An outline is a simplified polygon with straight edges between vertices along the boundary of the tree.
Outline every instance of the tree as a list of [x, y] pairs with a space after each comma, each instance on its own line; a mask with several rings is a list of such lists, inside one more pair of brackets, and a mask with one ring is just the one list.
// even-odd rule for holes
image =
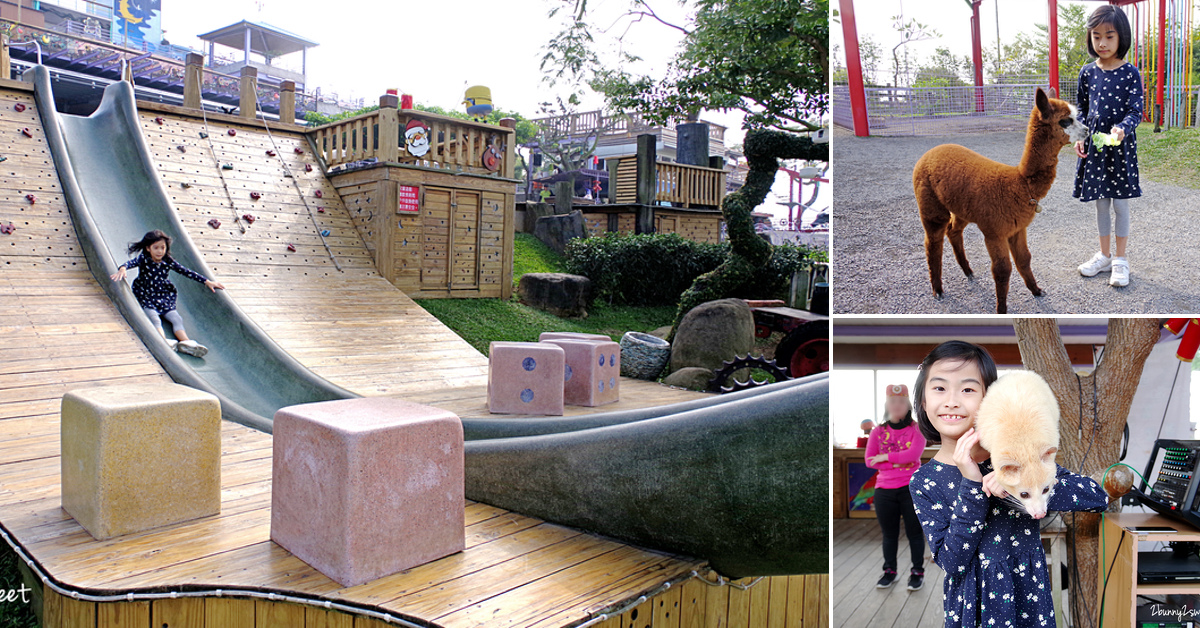
[[697, 277], [689, 289], [682, 294], [668, 341], [672, 341], [685, 314], [697, 305], [712, 300], [723, 298], [741, 291], [752, 279], [756, 270], [766, 264], [771, 256], [772, 246], [756, 234], [751, 214], [754, 209], [763, 202], [774, 181], [780, 159], [802, 159], [828, 162], [828, 144], [814, 144], [810, 138], [773, 130], [753, 130], [746, 133], [745, 152], [749, 166], [746, 182], [740, 190], [726, 196], [722, 203], [722, 214], [726, 223], [730, 249], [728, 256], [715, 270]]
[[577, 112], [576, 101], [557, 98], [557, 103], [541, 102], [542, 121], [537, 124], [537, 133], [534, 139], [538, 150], [543, 154], [547, 167], [556, 167], [564, 173], [570, 173], [585, 167], [593, 156], [600, 137], [615, 127], [615, 117], [599, 116], [595, 126], [588, 129], [586, 136], [571, 132], [569, 122]]
[[586, 0], [559, 0], [562, 4], [550, 12], [553, 17], [563, 8], [573, 9], [562, 31], [548, 42], [541, 66], [552, 83], [561, 80], [581, 81], [605, 96], [607, 107], [620, 111], [637, 111], [657, 125], [684, 118], [695, 120], [703, 109], [745, 111], [747, 128], [772, 128], [799, 131], [817, 130], [828, 107], [828, 0], [684, 0], [696, 9], [687, 26], [672, 24], [659, 17], [648, 0], [633, 0], [622, 20], [627, 22], [626, 29], [617, 39], [623, 43], [633, 24], [648, 18], [684, 34], [683, 45], [663, 76], [638, 76], [622, 67], [639, 59], [623, 52], [620, 68], [602, 67], [594, 50], [593, 32], [605, 32], [587, 21]]
[[892, 16], [893, 22], [893, 28], [900, 34], [900, 41], [892, 48], [893, 72], [893, 86], [897, 87], [901, 86], [900, 80], [902, 75], [907, 76], [911, 68], [911, 61], [908, 50], [908, 44], [936, 38], [940, 36], [937, 31], [912, 19], [905, 21], [903, 15]]
[[[1110, 319], [1103, 353], [1091, 373], [1081, 374], [1074, 371], [1055, 321], [1051, 319], [1015, 319], [1014, 325], [1023, 364], [1046, 380], [1057, 398], [1061, 413], [1059, 458], [1063, 466], [1077, 473], [1099, 480], [1103, 470], [1118, 460], [1120, 441], [1145, 362], [1159, 337], [1159, 322], [1155, 319]], [[1100, 515], [1093, 513], [1074, 513], [1063, 518], [1068, 527], [1068, 541], [1071, 552], [1072, 617], [1089, 617], [1096, 626], [1099, 610], [1094, 594], [1097, 580]]]

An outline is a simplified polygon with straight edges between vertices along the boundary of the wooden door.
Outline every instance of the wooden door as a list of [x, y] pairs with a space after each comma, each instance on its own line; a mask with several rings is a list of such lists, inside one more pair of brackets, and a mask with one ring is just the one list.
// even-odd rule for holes
[[452, 191], [430, 187], [425, 189], [424, 202], [421, 210], [422, 224], [422, 235], [421, 290], [445, 290], [449, 288], [449, 258]]
[[479, 289], [479, 263], [478, 248], [480, 233], [480, 193], [471, 191], [456, 190], [453, 195], [451, 205], [453, 221], [450, 289]]

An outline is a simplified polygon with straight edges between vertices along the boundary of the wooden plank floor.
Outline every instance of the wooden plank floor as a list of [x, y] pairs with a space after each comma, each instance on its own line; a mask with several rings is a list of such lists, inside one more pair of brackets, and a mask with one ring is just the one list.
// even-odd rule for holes
[[931, 560], [927, 548], [925, 585], [920, 591], [907, 592], [908, 544], [902, 531], [898, 554], [901, 578], [893, 587], [885, 590], [877, 589], [876, 584], [882, 573], [882, 534], [876, 519], [846, 519], [837, 521], [833, 527], [833, 551], [831, 557], [831, 620], [834, 627], [923, 628], [939, 628], [944, 625], [943, 618], [942, 592], [944, 572]]
[[[214, 150], [200, 136], [206, 129], [203, 121], [146, 110], [141, 112], [141, 124], [159, 172], [185, 225], [209, 264], [243, 310], [297, 360], [327, 380], [360, 394], [396, 396], [449, 409], [464, 417], [486, 416], [487, 359], [376, 272], [370, 252], [332, 185], [323, 176], [303, 136], [275, 129], [269, 137], [260, 127], [212, 123], [206, 128]], [[698, 393], [622, 378], [621, 402], [597, 408], [567, 407], [568, 415], [656, 406], [701, 397]], [[257, 218], [243, 233], [231, 219], [248, 213]], [[328, 231], [332, 258], [321, 244], [317, 228]], [[218, 230], [207, 226], [207, 221], [215, 217], [224, 223]], [[217, 163], [233, 164], [234, 170], [219, 170]], [[263, 193], [258, 202], [250, 199], [251, 190]], [[296, 253], [285, 250], [288, 243], [296, 244]], [[287, 179], [284, 162], [296, 179]], [[305, 163], [313, 165], [313, 172], [304, 172]], [[344, 270], [334, 268], [334, 257]], [[225, 133], [232, 126], [236, 136]]]
[[[171, 587], [190, 584], [266, 586], [364, 602], [422, 616], [446, 626], [478, 625], [481, 616], [513, 625], [559, 625], [581, 619], [594, 610], [634, 598], [700, 565], [695, 561], [642, 550], [480, 504], [466, 504], [468, 551], [355, 589], [343, 589], [269, 541], [271, 437], [230, 423], [223, 426], [222, 511], [220, 516], [103, 542], [96, 542], [60, 509], [59, 406], [64, 391], [91, 386], [170, 381], [130, 330], [87, 269], [46, 149], [32, 98], [27, 91], [0, 82], [1, 131], [29, 126], [34, 138], [0, 131], [0, 203], [0, 223], [12, 222], [18, 229], [0, 239], [0, 425], [0, 524], [64, 586], [96, 588]], [[357, 355], [348, 341], [338, 348], [342, 356]], [[11, 110], [14, 100], [28, 107], [20, 115]], [[319, 320], [328, 313], [299, 307]], [[440, 345], [454, 352], [456, 344], [448, 339]], [[38, 197], [32, 205], [23, 197], [30, 192]]]

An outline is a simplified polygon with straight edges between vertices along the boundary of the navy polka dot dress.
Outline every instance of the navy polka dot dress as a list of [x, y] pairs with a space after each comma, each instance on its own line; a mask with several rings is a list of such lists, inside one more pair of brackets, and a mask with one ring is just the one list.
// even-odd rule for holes
[[[1143, 116], [1143, 89], [1141, 77], [1135, 66], [1128, 63], [1109, 71], [1103, 70], [1094, 62], [1082, 67], [1079, 78], [1077, 107], [1079, 118], [1090, 130], [1085, 145], [1088, 158], [1078, 160], [1073, 196], [1087, 203], [1102, 198], [1121, 199], [1140, 197], [1136, 128]], [[1124, 129], [1125, 136], [1121, 144], [1097, 149], [1092, 143], [1091, 135], [1098, 132], [1109, 133], [1114, 125]]]
[[[1039, 522], [1022, 510], [1014, 510], [998, 499], [989, 499], [983, 491], [981, 483], [964, 479], [956, 466], [935, 461], [923, 465], [914, 473], [909, 485], [915, 509], [928, 539], [934, 560], [945, 572], [943, 600], [946, 628], [1007, 627], [1054, 627], [1055, 623], [1048, 567], [1039, 534]], [[1054, 511], [1103, 511], [1108, 503], [1107, 495], [1096, 481], [1071, 473], [1060, 466], [1048, 510]]]
[[161, 315], [176, 309], [177, 290], [169, 278], [169, 272], [173, 270], [182, 275], [201, 283], [208, 281], [206, 277], [183, 266], [168, 256], [161, 262], [155, 262], [143, 252], [133, 259], [122, 264], [119, 268], [133, 269], [138, 267], [139, 273], [132, 283], [132, 290], [141, 308], [156, 310]]

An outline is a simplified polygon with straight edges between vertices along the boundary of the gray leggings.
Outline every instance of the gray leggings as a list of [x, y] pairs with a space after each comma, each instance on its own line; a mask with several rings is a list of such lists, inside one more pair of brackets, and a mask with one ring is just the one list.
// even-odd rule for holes
[[165, 318], [172, 326], [175, 333], [177, 334], [185, 331], [183, 324], [183, 320], [176, 310], [172, 310], [161, 315], [155, 310], [151, 308], [143, 308], [144, 313], [146, 314], [158, 330], [166, 335], [162, 325], [161, 318]]
[[1109, 206], [1113, 207], [1116, 220], [1116, 237], [1128, 237], [1130, 224], [1130, 208], [1128, 199], [1113, 199], [1103, 198], [1096, 201], [1097, 217], [1097, 223], [1100, 237], [1108, 237], [1110, 233], [1110, 227]]

